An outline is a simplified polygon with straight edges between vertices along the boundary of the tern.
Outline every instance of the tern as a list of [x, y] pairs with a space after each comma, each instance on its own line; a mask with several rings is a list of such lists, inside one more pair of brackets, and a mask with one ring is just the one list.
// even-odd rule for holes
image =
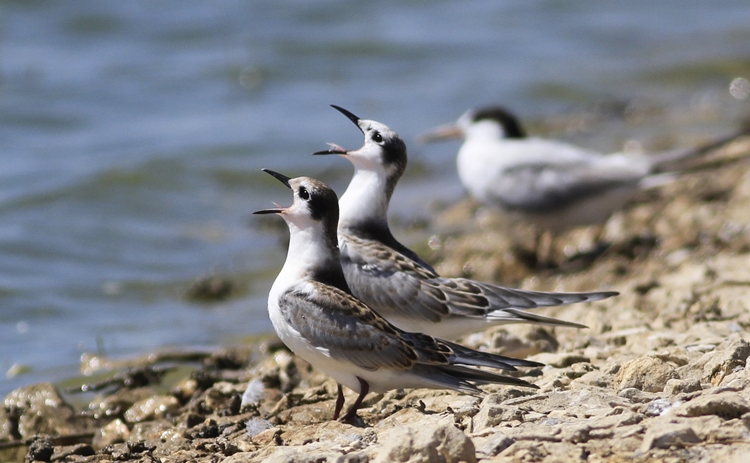
[[338, 199], [335, 193], [322, 182], [306, 177], [291, 178], [267, 169], [263, 169], [293, 191], [292, 206], [261, 210], [255, 214], [277, 214], [286, 221], [290, 234], [287, 258], [269, 293], [268, 308], [271, 321], [278, 336], [294, 353], [332, 377], [339, 384], [333, 419], [338, 419], [344, 404], [342, 385], [360, 393], [341, 421], [352, 423], [358, 419], [357, 411], [368, 391], [383, 392], [398, 388], [420, 388], [449, 389], [472, 394], [482, 393], [477, 385], [495, 383], [536, 388], [536, 386], [521, 379], [501, 375], [476, 368], [483, 367], [514, 371], [516, 366], [533, 367], [543, 364], [473, 350], [453, 343], [416, 332], [406, 332], [396, 327], [352, 295], [341, 267], [337, 242]]
[[619, 293], [609, 291], [576, 293], [528, 291], [479, 282], [463, 278], [443, 278], [414, 252], [396, 240], [389, 228], [387, 218], [388, 207], [393, 192], [407, 165], [407, 148], [401, 137], [387, 126], [377, 121], [361, 119], [344, 108], [331, 105], [350, 119], [364, 135], [364, 145], [356, 150], [347, 150], [335, 144], [329, 144], [330, 148], [313, 154], [336, 154], [348, 159], [354, 166], [354, 175], [340, 201], [340, 216], [338, 231], [341, 262], [347, 282], [353, 294], [395, 325], [407, 331], [418, 331], [443, 338], [454, 339], [494, 325], [513, 323], [530, 323], [581, 328], [586, 326], [530, 312], [529, 309], [605, 299]]
[[659, 186], [674, 179], [675, 173], [686, 160], [708, 152], [726, 144], [747, 133], [743, 130], [696, 148], [681, 149], [653, 154], [622, 152], [607, 155], [560, 141], [536, 137], [529, 137], [518, 118], [506, 109], [497, 105], [467, 111], [454, 123], [443, 125], [430, 130], [417, 137], [422, 142], [458, 138], [465, 139], [457, 154], [457, 169], [460, 180], [471, 195], [482, 203], [513, 214], [543, 230], [556, 234], [579, 226], [603, 224], [611, 215], [642, 190]]

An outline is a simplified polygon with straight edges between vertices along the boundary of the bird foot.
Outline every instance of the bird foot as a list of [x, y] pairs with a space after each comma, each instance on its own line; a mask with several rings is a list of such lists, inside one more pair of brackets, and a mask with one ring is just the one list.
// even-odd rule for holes
[[353, 414], [348, 413], [342, 417], [338, 419], [339, 422], [351, 425], [357, 427], [363, 428], [367, 425], [362, 418], [356, 413]]

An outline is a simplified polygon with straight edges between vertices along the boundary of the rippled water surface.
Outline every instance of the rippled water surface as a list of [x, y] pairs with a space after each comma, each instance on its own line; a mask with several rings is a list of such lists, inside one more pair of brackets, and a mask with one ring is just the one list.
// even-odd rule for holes
[[[748, 100], [733, 98], [728, 90], [733, 78], [750, 78], [750, 7], [745, 0], [706, 2], [416, 1], [263, 1], [58, 2], [0, 0], [0, 364], [8, 375], [0, 381], [0, 395], [22, 384], [70, 376], [83, 351], [126, 357], [161, 347], [192, 347], [236, 342], [243, 336], [269, 331], [264, 298], [284, 258], [283, 236], [260, 226], [250, 212], [267, 207], [272, 200], [288, 204], [289, 192], [258, 170], [265, 166], [293, 176], [303, 174], [321, 178], [342, 192], [351, 170], [344, 160], [309, 156], [332, 141], [352, 149], [361, 144], [361, 134], [328, 104], [338, 104], [363, 117], [382, 121], [398, 131], [410, 146], [411, 166], [397, 196], [394, 213], [405, 224], [411, 217], [425, 214], [429, 200], [458, 198], [462, 193], [454, 168], [455, 144], [419, 146], [414, 143], [416, 133], [454, 119], [472, 105], [499, 101], [533, 121], [570, 112], [604, 114], [593, 128], [560, 135], [599, 149], [616, 149], [627, 139], [679, 138], [688, 127], [692, 134], [712, 135], [730, 131], [737, 117], [747, 112]], [[227, 301], [210, 304], [191, 302], [184, 295], [194, 279], [211, 273], [231, 277], [238, 291]], [[658, 116], [643, 124], [626, 124], [600, 108], [655, 108]]]

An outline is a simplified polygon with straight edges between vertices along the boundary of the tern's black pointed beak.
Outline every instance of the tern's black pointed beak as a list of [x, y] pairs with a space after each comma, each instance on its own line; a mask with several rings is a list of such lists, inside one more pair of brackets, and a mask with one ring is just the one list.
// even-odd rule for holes
[[349, 151], [337, 145], [332, 143], [328, 143], [330, 149], [326, 150], [318, 151], [311, 154], [316, 155], [328, 155], [332, 154], [339, 155], [347, 155]]
[[262, 210], [254, 211], [253, 214], [279, 214], [283, 212], [283, 210], [281, 209], [264, 209], [266, 210]]
[[[266, 168], [261, 171], [263, 171], [271, 175], [277, 179], [289, 188], [291, 189], [289, 182], [290, 178], [284, 175]], [[284, 208], [277, 208], [273, 209], [269, 209], [261, 210], [253, 212], [253, 214], [278, 214], [283, 212]]]
[[289, 183], [290, 177], [288, 177], [284, 175], [269, 169], [263, 168], [261, 170], [271, 175], [277, 179], [289, 188], [291, 189], [291, 187]]
[[336, 105], [331, 105], [331, 108], [332, 107], [340, 112], [350, 119], [362, 132], [361, 126], [360, 128], [359, 124], [360, 118], [355, 115], [349, 111]]

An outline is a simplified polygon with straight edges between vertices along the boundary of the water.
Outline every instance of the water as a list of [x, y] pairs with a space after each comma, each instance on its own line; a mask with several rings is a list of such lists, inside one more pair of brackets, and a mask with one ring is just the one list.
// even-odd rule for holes
[[[258, 170], [266, 166], [292, 176], [304, 174], [320, 178], [342, 193], [351, 169], [344, 160], [309, 156], [330, 141], [355, 149], [361, 142], [360, 132], [327, 104], [336, 103], [363, 117], [379, 120], [398, 130], [410, 146], [411, 166], [396, 196], [394, 215], [408, 222], [413, 215], [425, 214], [428, 200], [458, 198], [462, 193], [453, 167], [457, 144], [416, 146], [416, 133], [454, 119], [472, 105], [498, 101], [533, 119], [622, 101], [656, 109], [659, 116], [639, 125], [604, 118], [595, 128], [565, 135], [589, 146], [615, 150], [627, 138], [679, 137], [687, 126], [696, 134], [724, 134], [749, 103], [729, 96], [729, 83], [736, 77], [750, 78], [750, 8], [745, 0], [708, 2], [599, 1], [569, 2], [428, 1], [206, 2], [167, 0], [158, 2], [40, 1], [0, 1], [0, 364], [5, 372], [17, 364], [25, 373], [0, 380], [0, 394], [32, 382], [70, 377], [82, 353], [100, 351], [112, 356], [133, 356], [159, 347], [190, 347], [233, 343], [248, 335], [271, 330], [264, 307], [267, 291], [284, 258], [283, 237], [257, 226], [252, 211], [289, 200], [288, 192]], [[185, 292], [195, 278], [212, 273], [229, 276], [241, 291], [228, 301], [207, 305], [186, 300]]]

